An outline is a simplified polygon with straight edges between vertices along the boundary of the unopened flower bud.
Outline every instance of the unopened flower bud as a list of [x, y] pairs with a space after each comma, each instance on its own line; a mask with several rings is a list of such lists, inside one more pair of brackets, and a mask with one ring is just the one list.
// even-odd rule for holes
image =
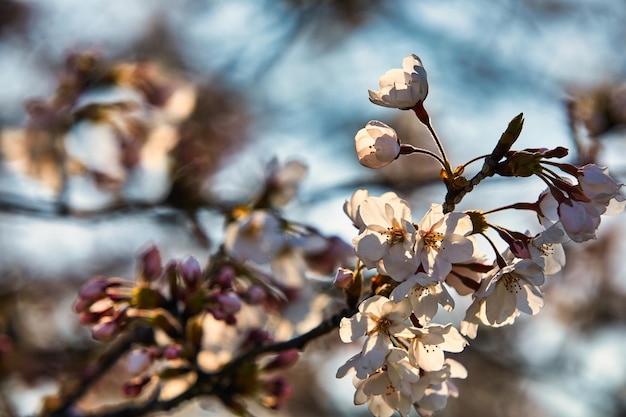
[[143, 279], [148, 282], [151, 282], [157, 279], [161, 274], [163, 270], [160, 253], [158, 249], [155, 245], [151, 245], [147, 250], [142, 253], [141, 258], [142, 271], [141, 271]]
[[187, 287], [195, 288], [197, 284], [200, 280], [202, 275], [202, 270], [200, 265], [196, 259], [192, 257], [188, 257], [180, 264], [179, 268], [182, 279]]
[[124, 396], [131, 397], [135, 397], [139, 395], [143, 389], [151, 380], [151, 376], [146, 375], [146, 376], [134, 378], [127, 382], [122, 386], [122, 392]]
[[223, 289], [228, 289], [232, 288], [234, 283], [235, 273], [233, 267], [229, 266], [224, 266], [219, 272], [213, 279], [213, 283], [217, 285]]
[[178, 344], [168, 346], [163, 353], [163, 357], [168, 360], [179, 359], [183, 350], [182, 346]]
[[428, 94], [428, 87], [427, 74], [420, 59], [417, 55], [414, 54], [403, 57], [403, 69], [393, 69], [386, 72], [379, 80], [379, 91], [369, 90], [369, 98], [372, 103], [386, 107], [407, 110], [412, 108], [425, 100]]
[[126, 364], [126, 368], [129, 374], [136, 376], [142, 373], [148, 369], [152, 362], [152, 359], [149, 353], [146, 349], [140, 349], [131, 351], [128, 355]]
[[110, 340], [117, 334], [120, 329], [118, 323], [112, 320], [103, 320], [92, 327], [92, 336], [95, 340], [102, 341], [106, 341]]
[[231, 292], [228, 292], [217, 295], [217, 300], [220, 306], [222, 311], [229, 315], [237, 312], [241, 309], [242, 305], [242, 301], [240, 297], [236, 294]]
[[95, 300], [105, 295], [105, 291], [108, 285], [107, 280], [102, 276], [92, 278], [83, 284], [79, 290], [78, 295], [82, 298], [88, 300]]
[[86, 299], [79, 296], [73, 301], [72, 306], [72, 310], [76, 313], [81, 313], [86, 311], [93, 302], [92, 300]]
[[350, 287], [354, 281], [354, 272], [350, 269], [338, 267], [336, 276], [333, 282], [334, 285], [339, 288], [346, 289]]
[[294, 365], [297, 361], [299, 357], [299, 351], [296, 349], [289, 349], [281, 352], [271, 361], [262, 369], [265, 371], [269, 371], [288, 368]]
[[246, 349], [261, 345], [263, 344], [272, 342], [274, 340], [272, 336], [265, 330], [256, 328], [252, 328], [249, 332], [246, 339], [242, 344], [241, 348]]
[[87, 325], [94, 324], [98, 322], [102, 316], [101, 314], [84, 311], [80, 316], [79, 322], [83, 325]]
[[246, 290], [245, 297], [246, 300], [249, 304], [254, 305], [262, 303], [266, 299], [267, 295], [265, 290], [263, 287], [256, 285], [252, 285]]
[[266, 381], [265, 382], [263, 387], [268, 396], [263, 401], [265, 406], [272, 409], [279, 409], [285, 406], [293, 391], [292, 387], [284, 376], [278, 376]]
[[364, 166], [371, 168], [381, 168], [389, 164], [399, 156], [400, 152], [400, 144], [396, 133], [390, 126], [378, 121], [371, 121], [367, 123], [366, 127], [358, 131], [355, 137], [355, 146], [359, 162]]
[[206, 310], [209, 311], [211, 313], [216, 320], [225, 320], [227, 316], [223, 311], [217, 308], [213, 307], [210, 307]]

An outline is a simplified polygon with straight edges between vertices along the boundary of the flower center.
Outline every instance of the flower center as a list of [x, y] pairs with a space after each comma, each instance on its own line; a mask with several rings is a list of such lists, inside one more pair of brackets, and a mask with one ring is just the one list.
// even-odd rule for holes
[[396, 219], [392, 219], [392, 226], [387, 228], [385, 232], [387, 239], [387, 243], [391, 245], [402, 242], [404, 239], [404, 230]]
[[392, 321], [386, 318], [382, 318], [377, 320], [376, 325], [373, 330], [369, 333], [375, 333], [375, 332], [383, 334], [389, 335], [389, 329], [392, 325]]
[[398, 391], [395, 387], [391, 381], [390, 380], [387, 384], [385, 391], [385, 396], [389, 397], [390, 396], [394, 395]]
[[441, 249], [442, 242], [444, 238], [443, 234], [439, 232], [429, 232], [423, 236], [423, 239], [425, 243], [425, 245], [437, 251]]
[[554, 252], [554, 245], [550, 243], [544, 243], [538, 247], [539, 251], [541, 251], [544, 255], [548, 256], [553, 254]]
[[518, 293], [520, 292], [522, 288], [519, 282], [519, 278], [514, 275], [510, 273], [509, 273], [502, 275], [504, 276], [500, 279], [504, 282], [505, 287], [509, 293]]

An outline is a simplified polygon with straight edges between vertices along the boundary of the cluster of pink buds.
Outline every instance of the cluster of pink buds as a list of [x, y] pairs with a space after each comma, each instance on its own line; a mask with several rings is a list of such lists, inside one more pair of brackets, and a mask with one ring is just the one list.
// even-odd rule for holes
[[[267, 290], [259, 283], [253, 283], [238, 277], [234, 267], [223, 260], [203, 270], [195, 258], [189, 257], [180, 261], [174, 259], [163, 266], [159, 250], [155, 246], [151, 246], [140, 255], [140, 263], [135, 280], [131, 281], [116, 277], [109, 278], [95, 277], [86, 282], [81, 288], [73, 305], [74, 311], [81, 314], [81, 323], [90, 326], [95, 340], [107, 341], [138, 326], [144, 326], [165, 336], [158, 338], [154, 337], [135, 342], [136, 348], [127, 356], [127, 369], [131, 378], [123, 385], [122, 392], [128, 396], [137, 396], [153, 380], [191, 372], [195, 357], [202, 348], [202, 331], [201, 318], [208, 313], [228, 326], [237, 324], [236, 316], [245, 303], [252, 305], [262, 304], [267, 299]], [[284, 367], [290, 360], [279, 355], [274, 362], [266, 365], [267, 370]], [[260, 339], [253, 344], [267, 343], [271, 338]], [[152, 366], [159, 361], [162, 366]], [[283, 398], [283, 393], [276, 398]]]
[[115, 277], [111, 278], [95, 277], [85, 283], [79, 291], [78, 297], [74, 303], [74, 311], [81, 314], [81, 323], [92, 327], [92, 336], [98, 340], [109, 340], [127, 328], [134, 321], [150, 325], [165, 331], [172, 338], [179, 338], [182, 331], [177, 317], [191, 317], [203, 311], [209, 312], [217, 319], [232, 324], [236, 323], [235, 314], [241, 309], [244, 302], [251, 304], [261, 303], [266, 298], [266, 290], [260, 285], [244, 285], [237, 280], [233, 268], [227, 265], [214, 272], [203, 271], [196, 258], [189, 257], [181, 261], [171, 261], [163, 268], [158, 248], [151, 246], [141, 256], [141, 265], [135, 282]]
[[[619, 184], [609, 174], [607, 168], [592, 164], [588, 164], [581, 167], [566, 163], [551, 161], [549, 159], [565, 157], [568, 153], [567, 149], [560, 147], [553, 149], [527, 149], [520, 151], [509, 151], [505, 160], [498, 165], [496, 171], [497, 175], [524, 177], [534, 175], [542, 179], [548, 186], [547, 190], [541, 194], [537, 203], [525, 207], [537, 212], [542, 224], [549, 225], [559, 221], [567, 234], [574, 242], [582, 242], [596, 238], [597, 231], [602, 215], [613, 215], [623, 211], [626, 202], [620, 191], [623, 184]], [[561, 175], [554, 169], [558, 169], [568, 176]], [[514, 208], [526, 208], [519, 204]]]

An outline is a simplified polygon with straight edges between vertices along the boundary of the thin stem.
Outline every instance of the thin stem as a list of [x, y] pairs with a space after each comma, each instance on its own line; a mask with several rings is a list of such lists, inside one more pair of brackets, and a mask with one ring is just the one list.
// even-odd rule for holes
[[486, 158], [490, 156], [490, 154], [486, 154], [474, 158], [470, 160], [462, 165], [464, 168], [468, 166], [472, 163], [482, 159]]
[[429, 119], [425, 124], [429, 131], [435, 143], [444, 162], [443, 166], [450, 178], [452, 178], [452, 170], [441, 141], [438, 136], [436, 132], [432, 126]]
[[[560, 176], [552, 170], [544, 166], [543, 168], [542, 166], [542, 170], [544, 173], [546, 172], [552, 175], [552, 179], [556, 179], [561, 177]], [[546, 177], [548, 177], [547, 174]]]
[[416, 147], [412, 145], [408, 144], [402, 144], [401, 147], [400, 154], [404, 154], [407, 155], [417, 153], [429, 156], [438, 161], [441, 166], [445, 169], [449, 169], [449, 165], [446, 165], [446, 162], [438, 155], [433, 152], [426, 149]]
[[496, 261], [499, 267], [502, 268], [506, 266], [506, 261], [499, 252], [496, 246], [492, 240], [483, 232], [479, 234], [484, 237], [490, 245], [495, 253]]
[[516, 203], [486, 211], [482, 212], [483, 215], [486, 215], [501, 211], [508, 209], [528, 210], [532, 211], [536, 211], [536, 204], [534, 203], [523, 203], [519, 202], [521, 203]]

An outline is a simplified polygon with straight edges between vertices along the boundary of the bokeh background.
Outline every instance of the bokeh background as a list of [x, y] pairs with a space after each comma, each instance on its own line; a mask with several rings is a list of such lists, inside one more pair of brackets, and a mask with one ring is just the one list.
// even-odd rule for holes
[[[378, 77], [412, 52], [421, 56], [431, 84], [426, 106], [454, 164], [489, 152], [512, 116], [524, 111], [526, 122], [516, 148], [566, 146], [571, 148], [570, 162], [606, 164], [620, 182], [626, 181], [626, 3], [622, 0], [506, 0], [295, 0], [151, 1], [0, 0], [0, 415], [34, 415], [43, 396], [53, 392], [98, 349], [69, 309], [77, 287], [92, 275], [133, 275], [135, 255], [151, 241], [161, 248], [165, 259], [192, 254], [204, 260], [221, 236], [222, 222], [210, 202], [243, 200], [258, 188], [268, 161], [300, 160], [310, 168], [297, 198], [286, 208], [285, 217], [310, 224], [322, 232], [351, 240], [354, 230], [340, 207], [356, 188], [366, 187], [375, 193], [394, 189], [410, 201], [418, 220], [431, 202], [441, 202], [444, 190], [430, 161], [407, 158], [377, 172], [360, 167], [353, 153], [353, 136], [368, 120], [379, 119], [395, 126], [402, 139], [427, 146], [425, 133], [408, 114], [374, 106], [367, 99], [367, 89], [377, 87]], [[624, 216], [604, 220], [598, 240], [568, 249], [567, 269], [548, 281], [545, 309], [537, 317], [519, 320], [514, 327], [479, 331], [479, 337], [457, 358], [469, 369], [469, 379], [459, 382], [460, 398], [452, 400], [441, 416], [626, 416], [626, 293]], [[283, 415], [369, 416], [365, 407], [353, 407], [351, 379], [334, 380], [335, 368], [350, 356], [350, 347], [334, 345], [335, 354], [315, 350], [296, 370], [295, 398]], [[80, 120], [68, 119], [72, 103], [111, 102], [130, 93], [106, 85], [84, 92], [92, 71], [106, 71], [140, 89], [143, 105], [124, 114], [84, 114]], [[493, 179], [466, 198], [460, 208], [487, 209], [516, 201], [534, 201], [543, 184], [531, 181], [510, 182]], [[121, 133], [93, 127], [109, 116], [124, 126]], [[533, 217], [505, 215], [497, 220], [518, 228]], [[200, 416], [222, 413], [188, 405], [179, 415]], [[110, 143], [114, 135], [126, 137], [122, 151]]]

